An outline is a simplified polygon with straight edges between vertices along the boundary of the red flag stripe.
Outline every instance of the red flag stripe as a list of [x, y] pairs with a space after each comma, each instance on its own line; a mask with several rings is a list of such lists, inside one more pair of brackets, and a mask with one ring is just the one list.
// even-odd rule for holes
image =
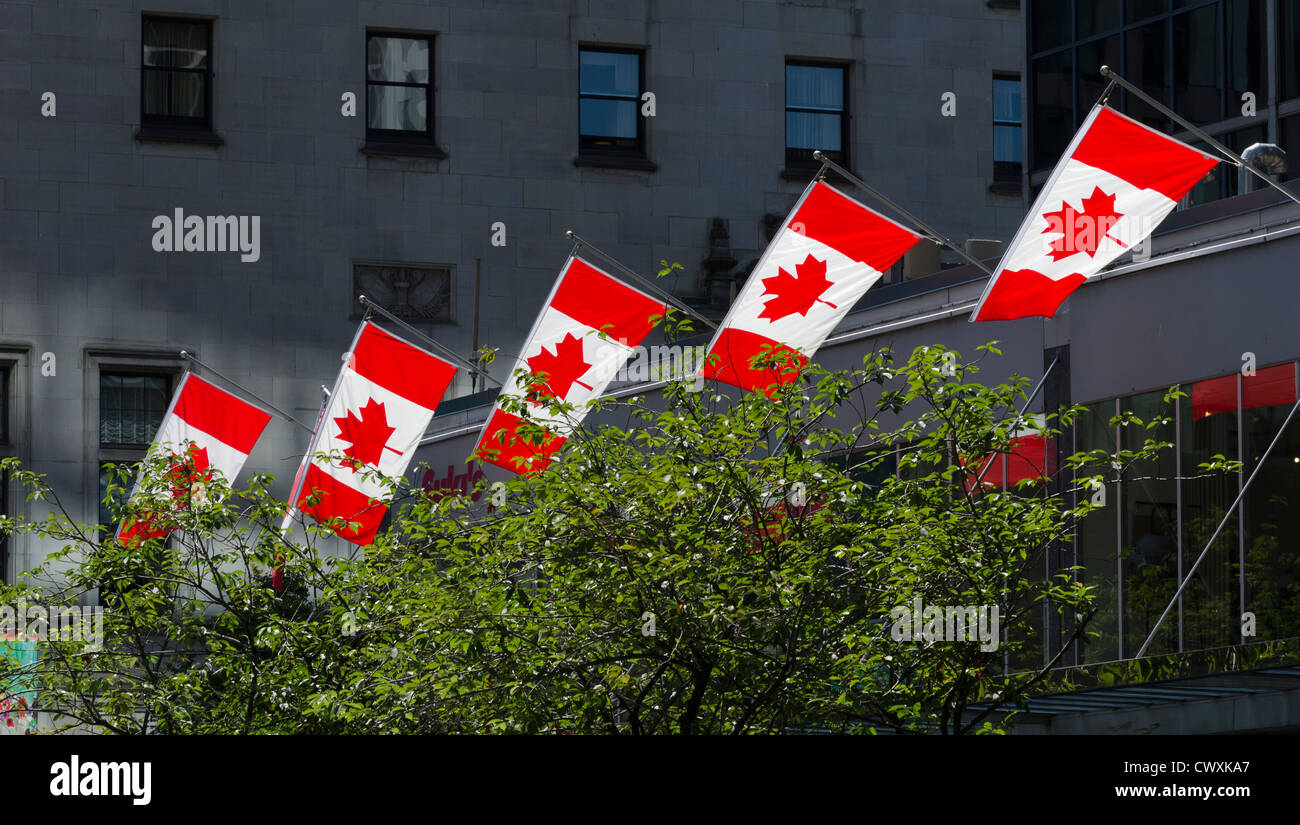
[[[476, 455], [480, 459], [517, 473], [529, 473], [539, 471], [548, 466], [565, 441], [565, 437], [552, 433], [541, 446], [530, 443], [517, 433], [524, 419], [496, 408], [484, 431]], [[517, 458], [528, 459], [521, 464], [516, 462]]]
[[891, 266], [919, 240], [919, 236], [879, 215], [825, 183], [818, 182], [792, 216], [787, 227], [833, 248], [848, 257], [883, 272]]
[[[775, 384], [784, 384], [794, 382], [809, 359], [802, 355], [767, 337], [735, 327], [725, 327], [719, 333], [703, 372], [704, 378], [716, 380], [749, 390], [765, 390]], [[782, 368], [750, 368], [750, 362], [766, 348], [771, 346], [773, 353], [785, 349], [789, 352], [784, 365], [794, 365], [799, 369], [787, 371]]]
[[1108, 108], [1103, 107], [1072, 155], [1074, 160], [1106, 171], [1139, 188], [1154, 190], [1175, 201], [1204, 177], [1219, 161]]
[[456, 367], [423, 351], [367, 322], [355, 346], [348, 366], [370, 381], [427, 409], [435, 409], [455, 374]]
[[188, 425], [209, 435], [245, 455], [251, 452], [270, 419], [270, 414], [195, 376], [189, 375], [172, 412]]
[[[341, 527], [334, 527], [334, 532], [342, 538], [356, 544], [364, 546], [372, 543], [387, 510], [385, 503], [371, 499], [366, 495], [338, 481], [312, 463], [308, 465], [305, 481], [296, 506], [303, 512], [311, 515], [320, 521], [326, 522], [339, 517], [348, 523], [358, 523], [357, 529], [353, 529], [346, 524]], [[314, 495], [320, 496], [318, 503], [310, 507], [305, 502]]]
[[651, 298], [577, 258], [573, 258], [563, 274], [551, 304], [556, 310], [594, 329], [604, 330], [612, 339], [626, 341], [629, 346], [637, 346], [652, 329], [651, 315], [664, 315], [665, 303]]

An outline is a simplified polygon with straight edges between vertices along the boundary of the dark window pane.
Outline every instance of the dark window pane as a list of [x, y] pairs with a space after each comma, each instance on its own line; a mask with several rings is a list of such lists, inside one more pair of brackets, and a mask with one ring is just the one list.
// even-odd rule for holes
[[994, 125], [994, 162], [1006, 162], [1019, 164], [1021, 160], [1021, 129], [1017, 126]]
[[171, 80], [170, 108], [169, 113], [174, 116], [202, 118], [205, 112], [205, 91], [206, 79], [203, 74], [186, 72], [187, 73], [172, 73]]
[[1074, 133], [1071, 54], [1068, 50], [1033, 61], [1032, 162], [1034, 170], [1049, 168], [1054, 165]]
[[993, 78], [993, 117], [995, 122], [1012, 123], [1021, 123], [1021, 100], [1020, 83], [1018, 79], [1002, 78]]
[[367, 76], [369, 80], [402, 83], [429, 83], [429, 40], [422, 38], [413, 38], [370, 36], [367, 45]]
[[837, 115], [816, 114], [797, 112], [787, 112], [786, 118], [787, 148], [836, 151], [841, 150], [841, 117]]
[[396, 130], [422, 132], [427, 131], [427, 92], [425, 87], [417, 87], [370, 85], [368, 89], [368, 126], [372, 129]]
[[1279, 138], [1281, 148], [1288, 152], [1288, 171], [1281, 176], [1281, 180], [1290, 180], [1300, 177], [1300, 113], [1280, 120], [1279, 125], [1280, 133]]
[[162, 420], [169, 402], [169, 380], [166, 376], [102, 374], [100, 382], [100, 444], [106, 446], [144, 446], [151, 442]]
[[1300, 0], [1278, 0], [1279, 18], [1279, 38], [1278, 51], [1281, 75], [1280, 82], [1282, 98], [1287, 99], [1300, 96]]
[[171, 68], [202, 69], [207, 67], [207, 22], [190, 23], [175, 21], [147, 20], [143, 22], [143, 44], [142, 61], [144, 66]]
[[169, 106], [168, 78], [170, 73], [164, 70], [150, 69], [144, 69], [142, 77], [143, 89], [142, 104], [144, 113], [154, 115], [166, 115], [170, 113]]
[[1082, 39], [1103, 32], [1118, 28], [1121, 22], [1121, 0], [1076, 0], [1076, 39]]
[[[1229, 98], [1229, 116], [1240, 114], [1242, 92], [1254, 92], [1258, 106], [1262, 106], [1269, 96], [1267, 77], [1266, 15], [1263, 0], [1228, 0], [1224, 7], [1225, 23], [1225, 45], [1227, 57], [1227, 91]], [[1288, 58], [1281, 56], [1283, 63]]]
[[[1235, 169], [1222, 164], [1215, 167], [1184, 196], [1180, 203], [1181, 207], [1191, 207], [1218, 200], [1224, 196], [1226, 178], [1235, 176]], [[1213, 149], [1201, 141], [1189, 142], [1189, 145], [1200, 150], [1213, 153]]]
[[1169, 0], [1126, 0], [1125, 4], [1126, 14], [1126, 21], [1133, 21], [1160, 14], [1169, 10]]
[[580, 94], [607, 95], [634, 98], [640, 97], [639, 80], [640, 54], [631, 53], [617, 53], [584, 50], [580, 55]]
[[[1101, 476], [1104, 481], [1104, 505], [1092, 511], [1079, 524], [1077, 535], [1078, 564], [1083, 567], [1080, 576], [1085, 585], [1095, 589], [1097, 613], [1089, 624], [1089, 630], [1098, 635], [1082, 648], [1081, 660], [1086, 663], [1115, 660], [1118, 656], [1118, 568], [1116, 511], [1119, 505], [1117, 485], [1110, 481], [1114, 474], [1107, 464], [1099, 463], [1081, 468], [1079, 476]], [[1106, 401], [1087, 406], [1087, 413], [1076, 421], [1076, 449], [1082, 453], [1100, 449], [1112, 454], [1116, 449], [1116, 430], [1109, 423], [1115, 412], [1115, 401]], [[1083, 495], [1095, 495], [1090, 490]]]
[[[10, 368], [0, 369], [0, 443], [10, 443], [9, 422], [9, 406]], [[0, 495], [0, 513], [3, 513], [5, 499]]]
[[632, 138], [637, 137], [638, 104], [634, 101], [607, 100], [586, 98], [580, 100], [580, 131], [582, 135], [611, 137]]
[[1288, 427], [1264, 464], [1259, 464], [1264, 452], [1278, 432], [1296, 400], [1295, 363], [1260, 369], [1254, 376], [1243, 377], [1245, 464], [1248, 472], [1259, 471], [1244, 499], [1246, 582], [1246, 602], [1241, 609], [1256, 614], [1256, 640], [1269, 640], [1300, 636], [1300, 428]]
[[[1123, 573], [1125, 656], [1132, 657], [1140, 648], [1178, 587], [1177, 546], [1177, 486], [1174, 448], [1160, 452], [1155, 460], [1136, 463], [1125, 474], [1122, 490], [1124, 563]], [[1122, 407], [1148, 423], [1164, 414], [1169, 415], [1169, 424], [1152, 428], [1130, 426], [1122, 429], [1122, 447], [1127, 450], [1140, 450], [1146, 438], [1175, 444], [1176, 439], [1172, 404], [1166, 406], [1162, 392], [1154, 392], [1123, 399]], [[1147, 653], [1158, 655], [1177, 651], [1177, 620], [1164, 620]]]
[[843, 68], [786, 65], [786, 106], [792, 108], [813, 109], [836, 112], [843, 110], [844, 72]]
[[[1259, 125], [1236, 131], [1219, 138], [1224, 145], [1239, 155], [1252, 144], [1266, 141], [1266, 124], [1260, 123]], [[1220, 168], [1223, 172], [1225, 179], [1225, 196], [1240, 194], [1240, 176], [1236, 167], [1221, 163]], [[1265, 186], [1262, 182], [1252, 181], [1252, 190]]]
[[1075, 126], [1079, 126], [1098, 101], [1108, 82], [1100, 73], [1100, 68], [1104, 65], [1116, 68], [1121, 65], [1121, 35], [1116, 34], [1109, 37], [1080, 45], [1077, 50], [1077, 59], [1078, 109], [1076, 113]]
[[1071, 23], [1069, 13], [1069, 3], [1058, 0], [1032, 0], [1030, 8], [1033, 28], [1032, 36], [1033, 50], [1037, 52], [1066, 43], [1071, 39]]
[[[1238, 422], [1235, 374], [1192, 384], [1188, 397], [1181, 400], [1182, 519], [1183, 576], [1204, 548], [1238, 493], [1238, 478], [1233, 474], [1206, 474], [1197, 471], [1198, 464], [1212, 460], [1216, 454], [1236, 459]], [[1236, 567], [1238, 526], [1231, 519], [1192, 577], [1183, 595], [1184, 636], [1186, 650], [1197, 650], [1233, 644], [1241, 617], [1235, 614], [1238, 586]], [[1178, 618], [1171, 613], [1169, 622]]]
[[[1144, 92], [1164, 105], [1169, 106], [1168, 50], [1167, 45], [1168, 22], [1164, 20], [1125, 32], [1126, 79], [1138, 86]], [[1132, 117], [1162, 131], [1168, 131], [1169, 120], [1150, 106], [1131, 95], [1126, 95], [1125, 111]]]
[[[108, 495], [109, 486], [113, 479], [113, 474], [109, 468], [113, 463], [100, 464], [98, 504], [100, 525], [116, 525]], [[120, 508], [124, 506], [130, 495], [130, 490], [119, 480], [120, 487], [115, 493], [111, 500]]]
[[1193, 123], [1202, 124], [1220, 120], [1224, 114], [1219, 73], [1219, 41], [1217, 27], [1217, 7], [1212, 5], [1173, 17], [1174, 69], [1174, 110]]

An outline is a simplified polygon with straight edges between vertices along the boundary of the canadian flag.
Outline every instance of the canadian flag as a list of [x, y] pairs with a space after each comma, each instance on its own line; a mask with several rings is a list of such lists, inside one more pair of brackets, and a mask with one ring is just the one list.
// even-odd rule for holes
[[1142, 242], [1174, 208], [1179, 200], [1219, 162], [1218, 158], [1192, 148], [1100, 104], [1093, 109], [1047, 181], [1025, 221], [1020, 226], [972, 314], [971, 321], [1007, 320], [1033, 316], [1052, 317], [1068, 295], [1125, 251]]
[[[149, 456], [170, 455], [173, 463], [163, 477], [142, 476], [132, 494], [133, 499], [160, 492], [171, 496], [174, 507], [183, 508], [206, 495], [204, 485], [213, 480], [216, 471], [226, 483], [233, 484], [247, 458], [269, 421], [269, 413], [188, 372], [181, 380], [149, 451]], [[175, 528], [164, 512], [126, 518], [119, 527], [118, 541], [133, 545], [152, 538], [165, 538]]]
[[371, 544], [387, 509], [390, 490], [379, 476], [391, 479], [403, 477], [438, 404], [456, 371], [455, 366], [365, 321], [358, 332], [315, 433], [290, 499], [297, 509], [331, 525], [337, 535], [360, 546]]
[[[709, 345], [703, 376], [750, 390], [765, 390], [775, 384], [793, 382], [817, 349], [868, 288], [919, 240], [919, 235], [880, 215], [819, 180], [807, 188], [758, 263]], [[774, 367], [750, 365], [754, 358], [767, 349]]]
[[[501, 390], [501, 398], [524, 399], [527, 422], [545, 431], [520, 432], [526, 418], [504, 409], [499, 399], [479, 436], [474, 454], [482, 460], [518, 473], [538, 472], [548, 466], [566, 438], [585, 416], [587, 403], [600, 396], [617, 372], [666, 311], [666, 302], [651, 297], [572, 255], [564, 266], [548, 300], [527, 339], [519, 359]], [[552, 398], [574, 406], [572, 413], [555, 413], [546, 407]], [[531, 383], [525, 379], [531, 375], [537, 380]]]

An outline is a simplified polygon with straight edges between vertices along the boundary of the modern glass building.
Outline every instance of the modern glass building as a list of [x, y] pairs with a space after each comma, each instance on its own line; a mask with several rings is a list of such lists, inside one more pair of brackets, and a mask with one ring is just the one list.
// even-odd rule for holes
[[[1028, 118], [1031, 123], [1028, 172], [1032, 186], [1038, 187], [1107, 84], [1097, 70], [1105, 64], [1238, 153], [1255, 142], [1277, 143], [1285, 147], [1300, 141], [1300, 67], [1296, 57], [1300, 39], [1300, 3], [1290, 0], [1035, 0], [1026, 4]], [[1160, 130], [1172, 131], [1173, 122], [1121, 89], [1111, 95], [1111, 105]], [[1236, 194], [1241, 186], [1236, 173], [1208, 178], [1188, 195], [1190, 203], [1203, 203]], [[1293, 168], [1282, 179], [1299, 174]]]

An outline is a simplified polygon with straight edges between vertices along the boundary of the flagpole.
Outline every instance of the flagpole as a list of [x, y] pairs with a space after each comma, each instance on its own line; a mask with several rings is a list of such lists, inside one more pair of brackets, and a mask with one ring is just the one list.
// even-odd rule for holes
[[1244, 168], [1294, 202], [1300, 203], [1300, 197], [1285, 188], [1221, 143], [1126, 80], [1105, 65], [1100, 68], [1100, 73], [1159, 111], [1170, 117], [1177, 123], [1197, 137], [1204, 141], [1228, 158], [1239, 168]]
[[838, 164], [828, 158], [819, 150], [813, 153], [814, 158], [823, 164], [823, 170], [817, 174], [819, 179], [824, 173], [826, 168], [831, 169], [889, 207], [928, 234], [927, 239], [941, 244], [954, 251], [967, 261], [990, 275], [994, 274], [985, 264], [975, 259], [936, 230]]
[[403, 329], [441, 352], [443, 356], [455, 362], [475, 375], [482, 375], [486, 378], [500, 384], [502, 383], [491, 376], [474, 363], [458, 355], [453, 351], [433, 339], [362, 294], [358, 296], [359, 303], [371, 310], [377, 312]]
[[718, 329], [717, 325], [710, 321], [678, 299], [669, 292], [646, 280], [620, 262], [584, 240], [571, 230], [567, 230], [564, 236], [574, 242], [573, 255], [584, 247], [647, 289], [655, 293], [680, 310], [714, 330]]
[[1254, 480], [1265, 465], [1270, 454], [1280, 440], [1282, 435], [1300, 407], [1300, 400], [1297, 400], [1269, 446], [1258, 460], [1257, 465], [1234, 501], [1229, 507], [1220, 523], [1182, 582], [1174, 595], [1134, 658], [1140, 658], [1153, 640], [1161, 625], [1173, 607], [1179, 600], [1198, 566], [1204, 559], [1222, 530], [1234, 513]]
[[286, 515], [280, 529], [281, 538], [287, 533], [294, 515], [298, 510], [296, 502], [305, 481], [307, 467], [312, 460], [319, 438], [326, 414], [331, 404], [333, 397], [341, 385], [347, 361], [355, 350], [358, 342], [368, 322], [363, 320], [359, 326], [347, 351], [341, 358], [345, 363], [339, 369], [333, 389], [325, 392], [327, 396], [323, 399], [307, 450], [303, 457], [291, 488]]
[[297, 426], [309, 432], [313, 432], [308, 426], [271, 404], [242, 385], [229, 378], [215, 369], [201, 361], [196, 357], [182, 349], [180, 357], [211, 373], [218, 378], [254, 399], [275, 413], [284, 420]]

